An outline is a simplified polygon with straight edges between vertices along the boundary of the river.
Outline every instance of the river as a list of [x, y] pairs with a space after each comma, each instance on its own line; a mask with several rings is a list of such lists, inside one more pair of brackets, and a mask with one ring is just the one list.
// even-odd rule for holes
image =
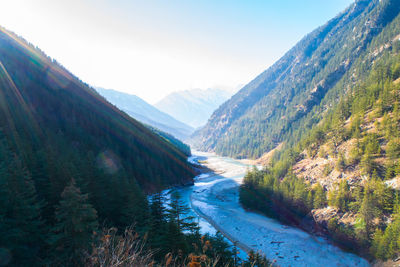
[[280, 266], [322, 266], [326, 267], [335, 266], [370, 266], [366, 260], [354, 254], [346, 252], [335, 246], [322, 237], [311, 235], [297, 228], [284, 225], [275, 220], [256, 213], [244, 210], [239, 203], [238, 189], [246, 172], [251, 166], [242, 162], [208, 153], [195, 152], [189, 161], [198, 161], [214, 171], [213, 172], [195, 177], [195, 185], [178, 189], [183, 197], [189, 204], [193, 212], [197, 217], [203, 233], [208, 232], [212, 234], [218, 229], [231, 241], [237, 241], [240, 248], [242, 257], [250, 250], [258, 251], [266, 256], [269, 260], [274, 261]]

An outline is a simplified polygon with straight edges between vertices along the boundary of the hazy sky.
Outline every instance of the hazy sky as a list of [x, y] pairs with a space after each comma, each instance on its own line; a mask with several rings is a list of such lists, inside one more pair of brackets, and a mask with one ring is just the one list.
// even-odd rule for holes
[[193, 88], [223, 87], [232, 88], [248, 82], [278, 59], [307, 33], [331, 19], [350, 4], [352, 0], [182, 0], [4, 0], [0, 0], [0, 24], [41, 48], [45, 53], [54, 58], [82, 80], [94, 86], [110, 88], [138, 95], [152, 104], [171, 92]]

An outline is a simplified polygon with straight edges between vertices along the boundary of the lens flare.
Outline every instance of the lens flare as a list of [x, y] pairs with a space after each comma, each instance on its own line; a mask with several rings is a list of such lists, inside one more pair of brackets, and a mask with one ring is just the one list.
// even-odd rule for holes
[[104, 169], [107, 173], [111, 174], [115, 174], [120, 169], [120, 165], [118, 157], [111, 151], [109, 150], [107, 150], [100, 153], [99, 154], [97, 158], [97, 164], [100, 169]]

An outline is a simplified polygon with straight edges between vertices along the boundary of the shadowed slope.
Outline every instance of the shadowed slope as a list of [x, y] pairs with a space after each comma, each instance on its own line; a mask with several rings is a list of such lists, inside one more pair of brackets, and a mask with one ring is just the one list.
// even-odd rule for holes
[[[130, 179], [135, 179], [143, 186], [148, 189], [159, 188], [172, 184], [180, 183], [191, 178], [192, 172], [186, 161], [186, 156], [173, 146], [124, 113], [119, 110], [99, 96], [95, 91], [79, 80], [58, 64], [20, 38], [4, 29], [0, 29], [0, 123], [1, 131], [15, 152], [26, 157], [40, 149], [48, 147], [55, 152], [54, 156], [58, 157], [57, 153], [86, 154], [91, 154], [95, 161], [94, 166], [101, 160], [101, 155], [109, 155], [116, 168], [126, 171]], [[65, 147], [69, 147], [67, 151], [58, 150]]]

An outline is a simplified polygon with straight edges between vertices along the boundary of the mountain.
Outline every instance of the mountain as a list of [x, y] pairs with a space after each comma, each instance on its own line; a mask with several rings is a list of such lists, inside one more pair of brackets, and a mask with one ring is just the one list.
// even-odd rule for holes
[[327, 23], [306, 36], [272, 66], [263, 72], [217, 109], [212, 115], [206, 126], [193, 134], [194, 142], [198, 149], [206, 151], [214, 151], [220, 154], [241, 158], [257, 158], [284, 142], [296, 140], [302, 132], [296, 129], [303, 127], [308, 129], [316, 125], [327, 109], [348, 92], [349, 88], [356, 77], [352, 77], [355, 62], [366, 60], [373, 62], [370, 53], [375, 54], [371, 49], [377, 49], [377, 53], [387, 45], [378, 36], [396, 17], [400, 8], [398, 1], [367, 1], [359, 0]]
[[[33, 139], [36, 143], [30, 144], [37, 147], [39, 143], [45, 147], [47, 142], [53, 142], [52, 138], [61, 139], [72, 144], [79, 151], [92, 151], [96, 156], [108, 150], [113, 153], [124, 167], [131, 169], [138, 182], [144, 186], [151, 184], [151, 179], [156, 175], [146, 175], [152, 167], [143, 167], [148, 170], [140, 173], [136, 170], [135, 165], [145, 163], [140, 161], [147, 160], [146, 165], [160, 165], [160, 173], [166, 178], [162, 184], [166, 185], [171, 181], [177, 181], [181, 179], [171, 170], [175, 168], [177, 172], [189, 170], [189, 166], [185, 164], [186, 156], [179, 154], [178, 150], [138, 122], [125, 114], [102, 98], [95, 91], [75, 77], [61, 66], [47, 57], [38, 50], [25, 43], [18, 37], [2, 29], [1, 36], [1, 59], [3, 104], [2, 106], [3, 116], [2, 132], [8, 138], [14, 137], [15, 146], [19, 143], [15, 141], [21, 139], [28, 145]], [[163, 173], [164, 167], [168, 165], [169, 173]], [[143, 155], [142, 159], [138, 160], [136, 153]], [[53, 144], [52, 148], [56, 149], [60, 144]]]
[[145, 124], [150, 125], [160, 130], [170, 134], [182, 140], [186, 139], [193, 133], [194, 129], [190, 126], [177, 120], [171, 116], [159, 110], [153, 106], [149, 104], [137, 96], [112, 90], [110, 89], [96, 88], [97, 91], [111, 103], [115, 105], [120, 109], [124, 111], [131, 116]]
[[210, 88], [208, 89], [195, 89], [176, 92], [170, 94], [155, 104], [158, 109], [191, 126], [197, 128], [205, 125], [213, 112], [233, 94], [227, 91], [219, 89]]
[[310, 232], [324, 235], [340, 247], [358, 254], [377, 266], [396, 266], [400, 252], [400, 0], [377, 0], [373, 1], [357, 1], [329, 22], [307, 36], [274, 65], [264, 72], [225, 103], [214, 113], [206, 126], [195, 134], [200, 147], [236, 157], [260, 157], [258, 162], [265, 165], [261, 171], [255, 168], [247, 173], [240, 188], [240, 201], [246, 209], [257, 211]]
[[[1, 265], [20, 266], [81, 266], [85, 255], [99, 238], [99, 225], [122, 231], [136, 222], [135, 231], [147, 231], [150, 224], [154, 225], [145, 193], [153, 192], [175, 185], [181, 185], [191, 181], [195, 174], [184, 153], [169, 142], [108, 102], [95, 91], [38, 49], [4, 28], [0, 28], [0, 229]], [[156, 236], [149, 235], [149, 247], [158, 248], [164, 233], [157, 232]], [[166, 215], [161, 211], [162, 221], [157, 223], [157, 230], [164, 231], [167, 227]], [[177, 225], [168, 224], [177, 234]], [[170, 238], [167, 244], [176, 244]]]

